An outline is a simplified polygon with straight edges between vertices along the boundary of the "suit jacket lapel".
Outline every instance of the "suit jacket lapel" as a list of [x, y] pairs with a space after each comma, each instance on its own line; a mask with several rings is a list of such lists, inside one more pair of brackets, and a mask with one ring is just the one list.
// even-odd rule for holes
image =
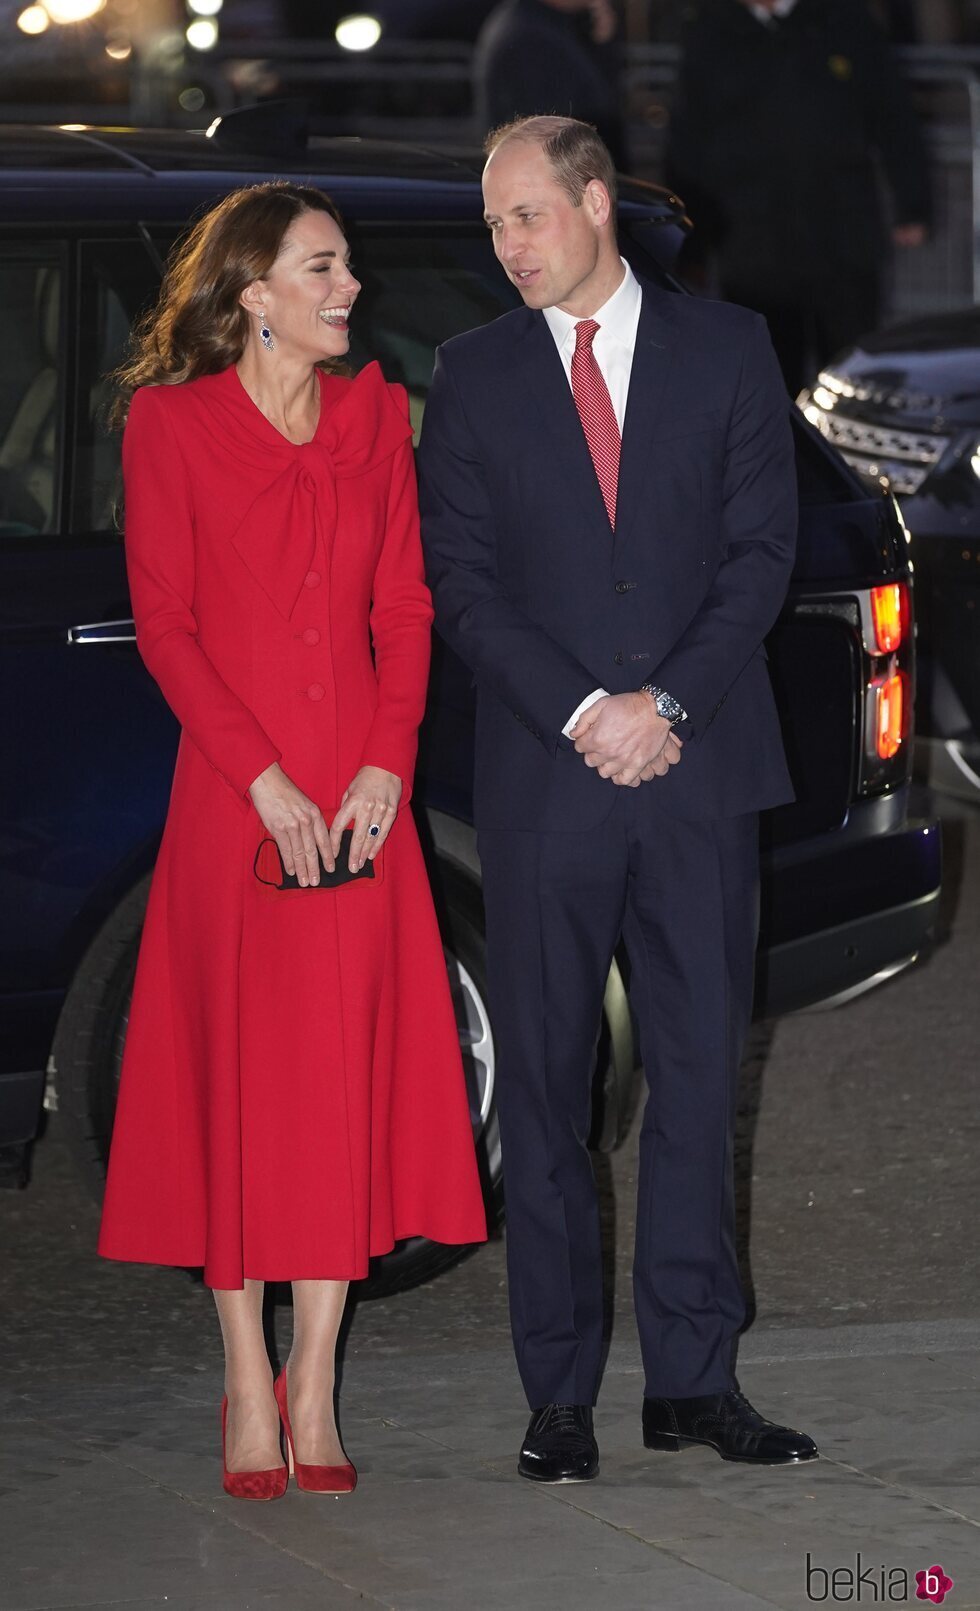
[[676, 355], [676, 341], [671, 304], [673, 293], [663, 292], [642, 281], [642, 302], [632, 365], [623, 433], [617, 499], [617, 517], [614, 554], [621, 557], [635, 523], [645, 507], [645, 487], [655, 467], [650, 445], [651, 436], [668, 400], [670, 371]]
[[518, 361], [529, 391], [540, 412], [564, 480], [578, 506], [593, 524], [597, 523], [610, 534], [608, 518], [589, 449], [568, 380], [553, 337], [542, 313], [529, 313], [530, 327], [519, 333], [520, 347]]

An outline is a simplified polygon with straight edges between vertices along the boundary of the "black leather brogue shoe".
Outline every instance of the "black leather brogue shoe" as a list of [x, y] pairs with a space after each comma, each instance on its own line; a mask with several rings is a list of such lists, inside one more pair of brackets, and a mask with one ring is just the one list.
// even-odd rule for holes
[[799, 1463], [815, 1459], [818, 1454], [816, 1444], [806, 1435], [766, 1420], [737, 1389], [721, 1394], [683, 1398], [644, 1398], [642, 1419], [644, 1444], [648, 1448], [676, 1453], [684, 1444], [702, 1444], [712, 1447], [725, 1460], [771, 1465]]
[[590, 1480], [598, 1475], [599, 1466], [597, 1445], [593, 1431], [593, 1413], [590, 1405], [550, 1404], [532, 1414], [519, 1458], [518, 1471], [524, 1477], [544, 1483], [558, 1483]]

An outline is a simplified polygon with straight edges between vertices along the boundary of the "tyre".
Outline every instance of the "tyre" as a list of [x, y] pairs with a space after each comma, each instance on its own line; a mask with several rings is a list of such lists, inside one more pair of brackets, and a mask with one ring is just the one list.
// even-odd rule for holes
[[132, 890], [102, 927], [86, 954], [70, 988], [58, 1022], [52, 1050], [52, 1070], [59, 1111], [63, 1114], [68, 1143], [82, 1178], [96, 1200], [101, 1203], [138, 950], [150, 884], [149, 875]]
[[[487, 1001], [484, 918], [481, 892], [472, 877], [455, 863], [438, 857], [429, 868], [454, 1003], [489, 1230], [493, 1231], [503, 1220], [501, 1149], [495, 1099], [496, 1062]], [[426, 1282], [470, 1254], [474, 1248], [433, 1243], [420, 1237], [398, 1244], [392, 1252], [372, 1262], [370, 1274], [360, 1293], [364, 1298], [389, 1296]]]

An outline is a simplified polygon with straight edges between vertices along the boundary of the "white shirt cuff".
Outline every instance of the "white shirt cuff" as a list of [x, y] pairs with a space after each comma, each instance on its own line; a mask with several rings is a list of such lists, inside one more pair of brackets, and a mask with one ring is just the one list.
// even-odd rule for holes
[[570, 737], [570, 732], [582, 714], [592, 705], [601, 698], [609, 697], [608, 691], [600, 687], [592, 692], [575, 710], [562, 732], [563, 736]]

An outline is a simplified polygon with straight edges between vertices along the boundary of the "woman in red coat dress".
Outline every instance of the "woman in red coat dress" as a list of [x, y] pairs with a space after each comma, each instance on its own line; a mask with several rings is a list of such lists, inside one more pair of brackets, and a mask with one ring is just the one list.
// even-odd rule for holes
[[[140, 653], [183, 728], [167, 821], [151, 891], [131, 1011], [98, 1249], [109, 1258], [202, 1267], [216, 1300], [226, 1354], [225, 1488], [240, 1497], [274, 1498], [286, 1488], [279, 1426], [301, 1487], [344, 1492], [357, 1480], [339, 1442], [333, 1411], [334, 1354], [348, 1284], [399, 1239], [418, 1235], [453, 1244], [483, 1240], [485, 1223], [454, 1014], [426, 872], [408, 803], [428, 674], [432, 609], [423, 577], [407, 397], [371, 364], [352, 380], [337, 373], [358, 291], [339, 218], [327, 196], [305, 187], [272, 183], [231, 194], [200, 221], [178, 254], [123, 377], [131, 397], [123, 448], [127, 561]], [[293, 1282], [294, 1337], [286, 1371], [274, 1385], [261, 1322], [264, 1281]], [[373, 862], [375, 877], [320, 889], [319, 859], [332, 872], [346, 826], [353, 827], [349, 866]], [[271, 837], [300, 888], [282, 890], [259, 882], [253, 868], [261, 840]]]

